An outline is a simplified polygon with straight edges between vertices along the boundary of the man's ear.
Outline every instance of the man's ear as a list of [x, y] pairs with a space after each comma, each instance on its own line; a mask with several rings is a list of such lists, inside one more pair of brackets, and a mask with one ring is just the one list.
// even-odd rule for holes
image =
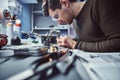
[[61, 5], [64, 7], [69, 7], [70, 3], [69, 0], [60, 0]]

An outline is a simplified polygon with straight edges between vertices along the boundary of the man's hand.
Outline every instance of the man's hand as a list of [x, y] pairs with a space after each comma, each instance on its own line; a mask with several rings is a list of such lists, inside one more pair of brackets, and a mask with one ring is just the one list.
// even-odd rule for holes
[[69, 37], [67, 36], [62, 37], [62, 36], [58, 38], [57, 37], [57, 42], [59, 46], [65, 47], [68, 48], [74, 48], [77, 42]]

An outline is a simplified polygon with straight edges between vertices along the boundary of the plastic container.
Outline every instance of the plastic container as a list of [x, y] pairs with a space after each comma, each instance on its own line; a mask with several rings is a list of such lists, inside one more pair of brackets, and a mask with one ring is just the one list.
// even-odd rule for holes
[[20, 30], [21, 26], [21, 20], [18, 19], [18, 21], [17, 19], [14, 27], [14, 31], [16, 31], [18, 35], [19, 38], [21, 38], [21, 28]]
[[8, 41], [7, 45], [11, 45], [11, 40], [13, 37], [13, 23], [11, 22], [9, 22], [7, 23], [6, 34], [8, 37], [7, 36]]

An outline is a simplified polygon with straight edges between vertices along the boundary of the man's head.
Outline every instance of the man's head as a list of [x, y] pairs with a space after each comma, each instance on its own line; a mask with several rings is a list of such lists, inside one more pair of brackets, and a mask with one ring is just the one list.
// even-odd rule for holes
[[77, 1], [75, 0], [43, 0], [43, 6], [42, 4], [44, 15], [46, 15], [52, 17], [53, 20], [58, 22], [60, 24], [70, 24], [72, 21], [74, 17], [73, 12], [71, 6], [72, 8], [71, 3], [73, 3]]

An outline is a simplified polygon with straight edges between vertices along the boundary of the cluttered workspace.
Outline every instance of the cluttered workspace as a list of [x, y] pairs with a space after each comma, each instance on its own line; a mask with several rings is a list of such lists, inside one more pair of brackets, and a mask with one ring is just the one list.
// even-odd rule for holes
[[0, 0], [0, 53], [0, 80], [120, 80], [120, 52], [89, 52], [82, 50], [69, 48], [61, 46], [58, 45], [56, 39], [61, 37], [62, 36], [68, 36], [72, 38], [76, 37], [76, 35], [79, 39], [79, 37], [73, 29], [74, 24], [68, 25], [60, 25], [55, 22], [49, 17], [43, 16], [42, 11], [42, 0]]

